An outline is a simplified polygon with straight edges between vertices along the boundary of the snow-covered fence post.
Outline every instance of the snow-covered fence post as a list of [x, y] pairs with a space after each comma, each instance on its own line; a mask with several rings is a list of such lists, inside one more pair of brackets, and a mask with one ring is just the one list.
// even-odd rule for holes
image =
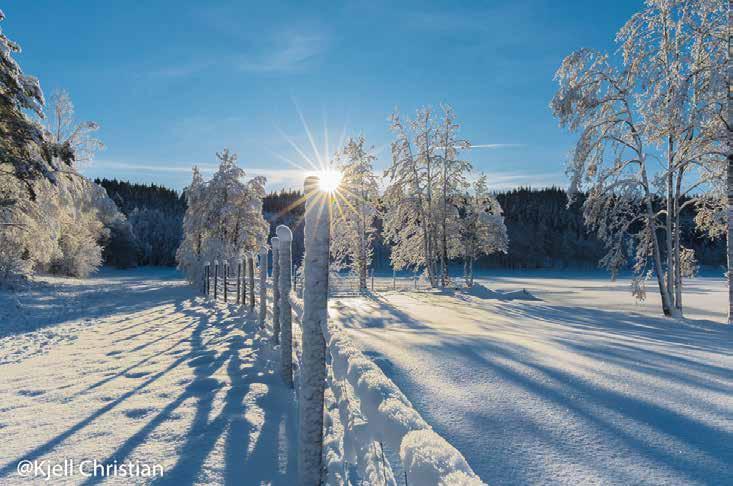
[[264, 328], [267, 308], [266, 307], [266, 303], [268, 267], [268, 261], [269, 249], [266, 244], [260, 248], [259, 257], [259, 267], [260, 287], [259, 292], [260, 296], [259, 303], [259, 308], [258, 321], [261, 328]]
[[204, 267], [204, 293], [207, 298], [208, 298], [209, 294], [209, 262], [205, 262]]
[[255, 285], [254, 274], [254, 267], [255, 263], [254, 256], [254, 252], [250, 252], [247, 254], [248, 262], [248, 268], [247, 272], [248, 274], [249, 296], [249, 307], [251, 311], [254, 311], [255, 305], [255, 293], [254, 289]]
[[279, 243], [280, 241], [278, 237], [273, 237], [271, 240], [272, 254], [272, 276], [273, 310], [273, 329], [274, 343], [279, 344], [280, 322], [280, 307], [279, 276]]
[[223, 263], [223, 285], [224, 283], [223, 292], [224, 302], [227, 303], [228, 301], [227, 286], [228, 288], [228, 264], [226, 260]]
[[218, 280], [218, 261], [214, 259], [214, 298], [215, 302], [217, 300]]
[[242, 292], [241, 305], [247, 305], [247, 283], [246, 279], [247, 267], [247, 258], [245, 252], [242, 262]]
[[241, 279], [242, 261], [241, 258], [238, 262], [237, 271], [237, 284], [236, 289], [237, 295], [236, 300], [236, 304], [241, 304]]
[[302, 328], [302, 353], [303, 369], [301, 373], [298, 473], [300, 484], [309, 486], [321, 484], [321, 471], [323, 436], [324, 390], [326, 375], [324, 329], [327, 324], [327, 314], [330, 218], [329, 195], [319, 190], [319, 177], [309, 177], [305, 179], [304, 189], [306, 200], [304, 240], [305, 251], [304, 260], [304, 290]]
[[279, 282], [278, 282], [280, 298], [280, 331], [281, 337], [280, 341], [282, 373], [285, 383], [292, 387], [293, 386], [292, 365], [292, 312], [289, 295], [291, 288], [291, 275], [292, 271], [291, 262], [291, 254], [292, 232], [286, 225], [279, 225], [276, 229], [276, 233], [279, 240]]

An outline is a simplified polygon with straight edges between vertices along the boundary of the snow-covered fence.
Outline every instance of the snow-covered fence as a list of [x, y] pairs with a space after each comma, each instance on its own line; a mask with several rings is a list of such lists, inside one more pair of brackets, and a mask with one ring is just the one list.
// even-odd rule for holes
[[[214, 260], [213, 263], [205, 262], [202, 274], [203, 281], [202, 285], [204, 296], [213, 297], [214, 301], [221, 299], [225, 302], [230, 301], [230, 294], [235, 293], [236, 297], [232, 299], [236, 304], [245, 305], [252, 312], [255, 308], [255, 302], [259, 297], [260, 303], [259, 315], [260, 322], [264, 323], [263, 308], [266, 316], [267, 266], [265, 257], [259, 256], [260, 260], [266, 263], [260, 265], [260, 277], [256, 282], [254, 276], [254, 253], [248, 251], [243, 258], [237, 262], [236, 276], [232, 265], [226, 260]], [[257, 293], [262, 295], [256, 297]], [[263, 247], [262, 251], [268, 247]]]
[[[315, 199], [311, 196], [306, 201], [305, 252], [301, 299], [298, 292], [291, 289], [290, 243], [293, 235], [287, 227], [278, 226], [279, 258], [278, 284], [280, 295], [280, 331], [284, 379], [294, 384], [300, 407], [300, 421], [299, 476], [302, 484], [318, 484], [321, 479], [327, 484], [342, 484], [477, 485], [484, 484], [459, 452], [427, 424], [405, 396], [377, 365], [354, 346], [344, 329], [338, 324], [327, 320], [328, 270], [328, 219], [311, 204]], [[305, 194], [310, 196], [317, 181], [308, 180]], [[315, 478], [314, 471], [327, 474], [325, 478]], [[390, 464], [390, 457], [398, 459], [399, 464]], [[402, 472], [396, 479], [392, 467]], [[316, 467], [324, 457], [325, 468]], [[396, 279], [391, 282], [396, 288]]]
[[259, 257], [259, 302], [258, 322], [260, 327], [264, 328], [267, 311], [267, 287], [268, 265], [268, 261], [269, 249], [266, 244], [260, 248]]

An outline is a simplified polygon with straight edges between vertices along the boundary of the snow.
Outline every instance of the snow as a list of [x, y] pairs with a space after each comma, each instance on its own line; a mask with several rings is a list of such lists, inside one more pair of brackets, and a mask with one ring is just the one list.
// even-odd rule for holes
[[[660, 318], [659, 295], [649, 291], [649, 302], [635, 304], [629, 293], [629, 279], [612, 282], [594, 275], [567, 275], [545, 272], [478, 279], [493, 291], [383, 293], [370, 296], [332, 300], [330, 310], [332, 323], [347, 327], [350, 338], [395, 383], [434, 431], [459, 450], [476, 473], [489, 484], [733, 484], [733, 435], [733, 330], [725, 325], [727, 288], [721, 278], [690, 279], [685, 290], [687, 320]], [[423, 459], [407, 456], [413, 462]]]
[[[144, 268], [128, 271], [105, 271], [87, 280], [42, 277], [32, 288], [19, 292], [20, 309], [7, 291], [0, 291], [2, 337], [0, 341], [0, 393], [2, 446], [0, 450], [0, 484], [15, 484], [20, 480], [15, 470], [18, 460], [78, 461], [95, 459], [104, 463], [133, 461], [164, 466], [163, 483], [221, 484], [246, 479], [247, 484], [293, 484], [296, 479], [295, 441], [296, 413], [292, 391], [284, 385], [275, 366], [279, 359], [259, 332], [255, 314], [240, 314], [238, 306], [208, 303], [173, 270]], [[118, 478], [110, 483], [129, 484], [130, 479]], [[71, 481], [82, 484], [86, 479], [77, 475]]]

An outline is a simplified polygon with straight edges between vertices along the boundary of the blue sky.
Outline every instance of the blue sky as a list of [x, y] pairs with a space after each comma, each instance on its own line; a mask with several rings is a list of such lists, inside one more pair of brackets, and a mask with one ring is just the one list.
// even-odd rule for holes
[[404, 115], [412, 115], [417, 107], [448, 102], [454, 107], [462, 126], [461, 135], [475, 144], [501, 144], [499, 148], [475, 149], [466, 154], [478, 170], [488, 173], [494, 187], [565, 185], [564, 163], [574, 137], [561, 131], [547, 107], [556, 87], [552, 77], [563, 57], [581, 46], [611, 51], [616, 30], [641, 6], [641, 0], [612, 2], [515, 0], [510, 2], [468, 1], [423, 2], [357, 1], [346, 2], [128, 1], [33, 0], [4, 4], [3, 31], [24, 48], [18, 59], [25, 72], [38, 76], [48, 97], [58, 87], [70, 91], [79, 118], [95, 120], [102, 126], [99, 135], [107, 147], [84, 174], [158, 183], [180, 189], [190, 180], [190, 167], [196, 163], [208, 171], [215, 165], [215, 152], [227, 147], [239, 153], [240, 163], [250, 175], [267, 175], [270, 189], [301, 184], [302, 174], [285, 160], [303, 163], [290, 141], [312, 154], [299, 112], [312, 131], [318, 147], [333, 147], [341, 136], [363, 133], [378, 153], [377, 169], [389, 165], [389, 115], [397, 106]]

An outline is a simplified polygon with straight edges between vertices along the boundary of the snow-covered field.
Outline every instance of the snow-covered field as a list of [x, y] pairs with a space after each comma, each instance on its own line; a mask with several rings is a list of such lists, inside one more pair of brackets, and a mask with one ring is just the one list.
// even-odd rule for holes
[[663, 319], [660, 315], [658, 297], [649, 289], [649, 302], [636, 305], [630, 295], [628, 279], [610, 283], [608, 279], [580, 274], [565, 278], [560, 273], [509, 274], [479, 281], [499, 293], [479, 289], [471, 295], [460, 293], [382, 293], [372, 297], [340, 298], [331, 302], [331, 315], [349, 328], [352, 339], [369, 354], [398, 385], [433, 428], [462, 452], [476, 472], [490, 484], [733, 484], [733, 331], [725, 325], [726, 288], [722, 278], [699, 278], [686, 285], [687, 320]]
[[[648, 303], [635, 304], [628, 292], [628, 280], [612, 283], [595, 275], [510, 274], [479, 280], [484, 286], [471, 293], [387, 292], [368, 297], [331, 299], [331, 314], [398, 385], [433, 428], [462, 452], [476, 472], [490, 484], [733, 484], [733, 331], [723, 324], [726, 292], [722, 279], [697, 279], [688, 284], [686, 321], [660, 318], [657, 298], [650, 289]], [[231, 307], [208, 305], [171, 269], [105, 270], [89, 280], [40, 277], [32, 287], [17, 294], [0, 293], [0, 484], [24, 484], [15, 469], [20, 460], [35, 460], [49, 466], [69, 460], [161, 465], [165, 473], [155, 483], [191, 483], [292, 484], [295, 479], [295, 404], [276, 372], [278, 358], [257, 333], [256, 323]], [[66, 483], [93, 483], [76, 472]]]
[[[255, 321], [222, 305], [216, 307], [205, 302], [171, 269], [139, 269], [130, 271], [106, 271], [88, 280], [41, 277], [33, 289], [20, 292], [17, 299], [3, 290], [0, 297], [0, 484], [28, 484], [16, 472], [18, 461], [31, 460], [50, 466], [74, 460], [74, 474], [64, 480], [63, 472], [54, 479], [73, 484], [94, 483], [96, 478], [83, 477], [77, 468], [83, 460], [106, 464], [161, 465], [165, 474], [155, 482], [174, 484], [291, 484], [295, 478], [294, 442], [295, 412], [291, 392], [282, 385], [269, 346], [257, 334]], [[117, 477], [118, 484], [145, 483], [151, 479]], [[93, 462], [83, 466], [88, 473]], [[32, 482], [41, 483], [42, 475]]]

